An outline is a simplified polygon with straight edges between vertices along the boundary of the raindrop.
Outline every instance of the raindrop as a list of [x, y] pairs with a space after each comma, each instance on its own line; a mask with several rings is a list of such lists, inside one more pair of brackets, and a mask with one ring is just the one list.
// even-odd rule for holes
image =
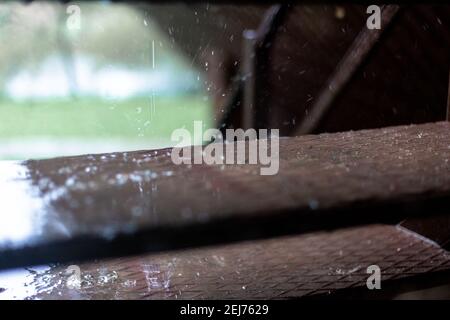
[[71, 177], [67, 179], [65, 184], [69, 187], [74, 185], [75, 184], [75, 180], [74, 177]]
[[345, 17], [346, 13], [345, 8], [341, 7], [342, 6], [337, 6], [335, 12], [335, 17], [338, 19], [343, 19]]

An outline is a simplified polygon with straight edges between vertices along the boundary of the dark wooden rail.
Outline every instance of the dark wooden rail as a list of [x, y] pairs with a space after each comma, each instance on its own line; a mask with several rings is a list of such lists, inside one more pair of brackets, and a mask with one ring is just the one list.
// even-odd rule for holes
[[1, 217], [0, 238], [0, 268], [34, 264], [151, 252], [291, 234], [354, 225], [385, 222], [396, 223], [407, 217], [449, 214], [450, 202], [450, 122], [438, 123], [280, 139], [280, 172], [273, 176], [260, 176], [258, 165], [173, 165], [170, 156], [171, 149], [60, 158], [19, 163], [4, 162], [0, 164]]

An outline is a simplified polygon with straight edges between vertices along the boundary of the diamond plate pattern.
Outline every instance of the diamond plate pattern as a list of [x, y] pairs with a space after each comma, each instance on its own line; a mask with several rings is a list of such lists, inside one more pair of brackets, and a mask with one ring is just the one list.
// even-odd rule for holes
[[365, 287], [367, 277], [366, 268], [373, 264], [379, 265], [382, 271], [382, 282], [450, 269], [450, 254], [433, 243], [395, 226], [376, 225], [342, 230], [329, 233], [324, 232], [298, 236], [235, 244], [231, 245], [153, 255], [147, 255], [81, 264], [82, 281], [80, 290], [68, 289], [65, 285], [65, 266], [57, 266], [42, 274], [37, 274], [34, 283], [38, 285], [38, 293], [30, 298], [49, 299], [65, 298], [74, 299], [286, 299], [317, 296], [323, 294], [332, 295], [343, 289]]

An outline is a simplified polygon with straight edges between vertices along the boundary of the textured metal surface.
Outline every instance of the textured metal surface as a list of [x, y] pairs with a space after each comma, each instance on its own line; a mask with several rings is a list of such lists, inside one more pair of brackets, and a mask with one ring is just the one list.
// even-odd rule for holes
[[[417, 276], [428, 275], [450, 270], [450, 255], [431, 242], [393, 226], [376, 225], [369, 227], [361, 227], [327, 233], [320, 233], [252, 242], [202, 249], [183, 251], [166, 254], [140, 256], [80, 264], [82, 282], [79, 289], [67, 289], [66, 266], [53, 267], [46, 272], [33, 274], [27, 285], [30, 293], [16, 298], [62, 299], [218, 299], [283, 299], [326, 296], [332, 298], [345, 290], [358, 289], [372, 297], [389, 292], [389, 283], [401, 279], [413, 282]], [[382, 290], [369, 291], [366, 287], [367, 267], [374, 264], [380, 266], [382, 274]], [[0, 298], [14, 298], [12, 288], [6, 287]], [[441, 284], [450, 279], [440, 276]], [[0, 287], [3, 278], [0, 272]]]
[[[280, 139], [280, 172], [273, 176], [260, 176], [259, 165], [186, 165], [176, 166], [171, 162], [170, 150], [147, 151], [84, 156], [25, 162], [21, 164], [2, 163], [0, 213], [2, 221], [0, 237], [0, 266], [25, 265], [100, 255], [126, 254], [146, 250], [161, 250], [248, 239], [355, 224], [395, 220], [412, 214], [431, 215], [439, 213], [448, 214], [450, 187], [450, 122], [432, 124]], [[47, 242], [60, 245], [46, 247]]]
[[441, 215], [443, 216], [438, 216], [426, 218], [421, 217], [417, 218], [407, 219], [401, 223], [401, 226], [406, 228], [419, 234], [430, 239], [438, 244], [442, 247], [446, 249], [450, 249], [450, 215]]

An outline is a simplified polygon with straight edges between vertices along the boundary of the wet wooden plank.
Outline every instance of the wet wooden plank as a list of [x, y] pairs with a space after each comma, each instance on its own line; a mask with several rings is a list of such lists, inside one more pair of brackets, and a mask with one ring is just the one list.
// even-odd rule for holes
[[448, 214], [450, 206], [450, 122], [430, 124], [280, 139], [280, 172], [273, 176], [260, 176], [259, 165], [174, 165], [171, 160], [170, 149], [60, 158], [19, 163], [5, 162], [0, 163], [0, 216], [0, 268], [39, 263], [124, 255], [259, 238], [353, 225], [383, 222], [397, 222], [405, 217], [420, 215]]

